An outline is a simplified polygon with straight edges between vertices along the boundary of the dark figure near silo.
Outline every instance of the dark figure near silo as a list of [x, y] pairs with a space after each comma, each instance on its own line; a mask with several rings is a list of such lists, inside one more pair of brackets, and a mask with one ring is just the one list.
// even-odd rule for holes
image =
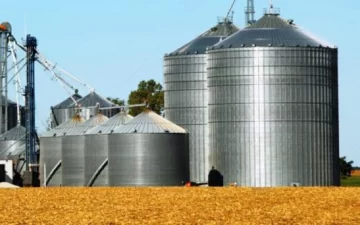
[[217, 187], [223, 186], [223, 175], [219, 172], [221, 171], [216, 170], [213, 166], [209, 173], [208, 178], [208, 186], [219, 186]]

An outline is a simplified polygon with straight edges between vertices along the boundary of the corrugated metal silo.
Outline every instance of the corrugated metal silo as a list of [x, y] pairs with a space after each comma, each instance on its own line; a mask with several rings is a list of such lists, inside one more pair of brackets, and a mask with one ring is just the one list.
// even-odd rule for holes
[[219, 23], [192, 41], [164, 57], [164, 78], [165, 90], [164, 94], [165, 102], [165, 117], [171, 121], [187, 129], [190, 136], [190, 178], [194, 181], [206, 181], [209, 170], [208, 127], [208, 111], [207, 107], [208, 103], [208, 98], [206, 64], [206, 56], [205, 52], [207, 47], [212, 46], [239, 30], [231, 21], [227, 20]]
[[[80, 115], [86, 119], [86, 120], [90, 118], [92, 116], [96, 116], [98, 109], [95, 107], [98, 103], [101, 108], [116, 106], [115, 105], [115, 104], [105, 98], [101, 96], [95, 92], [91, 92], [78, 101], [77, 102], [77, 103], [81, 109]], [[117, 114], [120, 111], [117, 109], [104, 109], [106, 110], [101, 110], [101, 113], [105, 116], [109, 117], [109, 118]], [[75, 103], [72, 103], [70, 107], [74, 107], [75, 109]]]
[[134, 117], [122, 111], [116, 115], [112, 117], [105, 122], [99, 125], [88, 131], [86, 136], [85, 143], [85, 184], [89, 186], [108, 186], [108, 168], [107, 164], [108, 156], [108, 134], [113, 132], [115, 128], [129, 121]]
[[78, 94], [78, 90], [75, 90], [75, 94], [70, 97], [69, 97], [60, 103], [56, 105], [51, 108], [51, 127], [53, 128], [65, 122], [70, 120], [76, 113], [75, 107], [71, 106], [74, 103], [73, 100], [77, 101], [82, 98], [82, 96]]
[[15, 152], [18, 152], [22, 150], [25, 150], [25, 141], [26, 129], [20, 125], [17, 126], [4, 133], [0, 136], [0, 159], [7, 160], [9, 155], [13, 156]]
[[285, 186], [295, 183], [306, 186], [314, 186], [339, 185], [338, 166], [339, 151], [338, 120], [338, 76], [337, 49], [329, 46], [301, 30], [293, 24], [292, 20], [286, 21], [273, 11], [267, 13], [256, 23], [238, 32], [208, 51], [209, 124], [210, 132], [210, 150], [213, 154], [214, 165], [224, 174], [224, 182], [236, 182], [240, 185], [249, 186]]
[[47, 186], [58, 186], [62, 185], [62, 173], [63, 175], [62, 166], [62, 137], [68, 133], [66, 132], [72, 131], [75, 129], [83, 129], [78, 127], [86, 121], [83, 118], [77, 115], [76, 114], [73, 118], [61, 124], [55, 128], [42, 134], [40, 137], [40, 181], [42, 186], [44, 183], [44, 165], [46, 165], [46, 170]]
[[65, 135], [62, 138], [62, 152], [61, 156], [62, 162], [62, 186], [82, 186], [86, 185], [84, 178], [85, 176], [85, 133], [89, 130], [98, 125], [109, 119], [105, 116], [99, 113], [97, 114], [75, 128], [67, 131]]
[[127, 123], [116, 128], [114, 132], [108, 136], [109, 140], [108, 146], [109, 148], [109, 160], [108, 164], [109, 170], [109, 186], [177, 186], [189, 180], [189, 137], [187, 131], [151, 111], [147, 111], [140, 114]]

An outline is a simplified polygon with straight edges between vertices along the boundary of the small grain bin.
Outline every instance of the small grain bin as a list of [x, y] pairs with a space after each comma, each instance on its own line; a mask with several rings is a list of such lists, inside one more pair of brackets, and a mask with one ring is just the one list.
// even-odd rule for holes
[[24, 167], [24, 162], [25, 161], [21, 160], [21, 156], [25, 151], [25, 140], [26, 130], [23, 126], [19, 125], [18, 125], [4, 133], [0, 136], [0, 160], [13, 160], [14, 168], [16, 172], [20, 173], [23, 171]]
[[74, 94], [58, 104], [52, 107], [51, 108], [51, 128], [53, 128], [65, 122], [70, 120], [76, 113], [76, 108], [72, 106], [74, 102], [74, 100], [77, 101], [82, 98], [82, 96], [78, 94], [78, 90], [75, 90], [75, 94]]
[[110, 118], [110, 119], [88, 131], [85, 137], [85, 184], [88, 186], [108, 186], [108, 166], [107, 168], [108, 160], [108, 134], [113, 132], [115, 128], [131, 120], [133, 117], [125, 112], [121, 111], [116, 115]]
[[[80, 125], [86, 121], [83, 118], [77, 115], [76, 114], [73, 118], [61, 124], [55, 128], [42, 134], [40, 137], [40, 179], [41, 185], [52, 186], [60, 186], [62, 183], [62, 136], [66, 135], [66, 133], [75, 129], [79, 129]], [[44, 178], [44, 173], [46, 173], [46, 178]]]
[[66, 132], [62, 138], [62, 156], [61, 154], [63, 172], [62, 181], [63, 186], [84, 186], [85, 184], [84, 178], [85, 170], [85, 158], [84, 154], [85, 150], [85, 133], [89, 130], [98, 125], [109, 119], [102, 114], [98, 113], [98, 114], [92, 117], [88, 120], [81, 124], [77, 127], [73, 129]]
[[151, 111], [145, 111], [127, 123], [118, 127], [112, 134], [109, 134], [109, 186], [176, 186], [181, 185], [183, 181], [189, 181], [189, 136], [187, 131]]
[[99, 106], [101, 108], [110, 108], [101, 110], [101, 113], [109, 118], [118, 113], [120, 111], [117, 109], [113, 109], [110, 107], [116, 106], [115, 104], [93, 91], [79, 100], [75, 103], [77, 104], [73, 103], [69, 106], [74, 108], [78, 107], [80, 111], [80, 115], [83, 117], [87, 120], [91, 117], [96, 115], [99, 109], [95, 106]]

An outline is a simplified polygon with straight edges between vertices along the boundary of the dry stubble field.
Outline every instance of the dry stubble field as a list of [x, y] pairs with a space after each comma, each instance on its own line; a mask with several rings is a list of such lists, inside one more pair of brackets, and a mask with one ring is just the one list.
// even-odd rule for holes
[[38, 188], [0, 189], [1, 206], [0, 211], [0, 224], [115, 224], [202, 224], [360, 224], [360, 188], [244, 188], [234, 187], [214, 188], [198, 187], [190, 188], [180, 187], [178, 188]]

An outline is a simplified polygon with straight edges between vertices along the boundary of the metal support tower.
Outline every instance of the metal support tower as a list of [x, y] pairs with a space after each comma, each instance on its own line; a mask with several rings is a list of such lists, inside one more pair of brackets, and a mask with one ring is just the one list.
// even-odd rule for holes
[[25, 89], [25, 106], [26, 114], [25, 112], [26, 118], [26, 171], [36, 171], [32, 168], [37, 166], [37, 160], [35, 148], [36, 146], [36, 141], [35, 118], [35, 70], [36, 52], [37, 42], [36, 38], [31, 36], [32, 35], [27, 35], [26, 39], [27, 69], [26, 75], [27, 77], [27, 83]]
[[245, 26], [249, 26], [247, 25], [254, 23], [255, 21], [254, 17], [255, 13], [254, 4], [254, 0], [247, 0], [247, 5], [245, 9]]
[[7, 131], [7, 125], [8, 120], [7, 119], [8, 117], [7, 112], [8, 114], [7, 87], [7, 66], [8, 44], [8, 37], [11, 31], [11, 27], [9, 23], [5, 22], [1, 24], [0, 25], [0, 89], [1, 87], [0, 96], [0, 134], [1, 134]]

